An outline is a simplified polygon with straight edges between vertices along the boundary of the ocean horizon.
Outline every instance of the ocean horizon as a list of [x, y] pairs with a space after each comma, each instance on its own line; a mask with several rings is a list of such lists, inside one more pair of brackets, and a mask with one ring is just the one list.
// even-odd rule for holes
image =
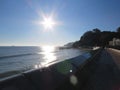
[[0, 46], [0, 79], [10, 76], [26, 71], [39, 68], [43, 67], [47, 64], [51, 62], [58, 62], [68, 59], [78, 56], [85, 52], [85, 51], [78, 49], [73, 48], [65, 49], [60, 49], [59, 47], [47, 46], [37, 47], [39, 46]]

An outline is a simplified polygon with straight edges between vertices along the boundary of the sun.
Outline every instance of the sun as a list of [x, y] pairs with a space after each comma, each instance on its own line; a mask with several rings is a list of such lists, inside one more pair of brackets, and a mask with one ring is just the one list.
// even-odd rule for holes
[[55, 30], [55, 27], [62, 24], [60, 23], [62, 22], [57, 21], [56, 18], [56, 14], [54, 12], [47, 14], [46, 14], [42, 12], [40, 12], [40, 16], [38, 20], [34, 21], [34, 23], [40, 26], [41, 26], [41, 29], [43, 26], [44, 29], [42, 30], [47, 31], [51, 31]]
[[53, 27], [54, 27], [56, 23], [53, 19], [52, 17], [44, 17], [42, 22], [41, 23], [44, 27], [46, 29], [53, 29]]

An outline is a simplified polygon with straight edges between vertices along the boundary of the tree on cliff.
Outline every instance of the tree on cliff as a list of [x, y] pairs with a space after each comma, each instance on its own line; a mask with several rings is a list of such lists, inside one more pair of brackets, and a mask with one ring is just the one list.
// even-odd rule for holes
[[117, 30], [117, 32], [106, 31], [102, 31], [101, 33], [101, 30], [97, 28], [90, 31], [85, 32], [81, 37], [79, 41], [76, 41], [73, 45], [74, 47], [85, 46], [104, 46], [109, 45], [109, 41], [110, 41], [114, 38], [119, 38], [120, 40], [120, 26]]
[[120, 27], [118, 27], [117, 30], [118, 33], [120, 33]]
[[99, 39], [101, 31], [102, 30], [100, 30], [96, 28], [96, 29], [91, 30], [93, 31], [89, 31], [85, 32], [80, 40], [82, 44], [83, 45], [90, 46], [94, 46], [98, 44], [99, 43]]
[[94, 31], [92, 32], [99, 33], [102, 31], [100, 29], [96, 28], [92, 30]]

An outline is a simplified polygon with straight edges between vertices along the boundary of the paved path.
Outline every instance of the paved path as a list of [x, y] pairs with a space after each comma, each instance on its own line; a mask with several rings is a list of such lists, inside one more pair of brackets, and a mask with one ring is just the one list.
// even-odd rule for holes
[[96, 61], [97, 66], [95, 71], [90, 77], [87, 83], [86, 88], [82, 89], [85, 90], [120, 90], [120, 67], [119, 69], [120, 65], [120, 54], [117, 53], [119, 52], [114, 52], [116, 51], [109, 49], [105, 49], [107, 50], [103, 50], [99, 60]]
[[110, 53], [110, 54], [112, 57], [114, 61], [120, 70], [120, 50], [112, 49], [110, 48], [106, 50]]

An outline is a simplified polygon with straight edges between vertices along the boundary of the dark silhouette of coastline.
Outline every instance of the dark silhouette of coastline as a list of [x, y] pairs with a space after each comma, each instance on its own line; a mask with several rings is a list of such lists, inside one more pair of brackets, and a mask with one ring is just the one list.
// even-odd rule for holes
[[83, 34], [80, 39], [81, 40], [76, 41], [73, 43], [73, 47], [92, 47], [96, 46], [105, 47], [111, 47], [115, 48], [120, 49], [120, 45], [116, 46], [111, 46], [109, 45], [109, 41], [112, 41], [114, 37], [115, 38], [120, 39], [120, 26], [119, 29], [118, 27], [116, 31], [101, 31], [101, 30], [97, 28], [92, 30], [93, 31], [88, 31]]

